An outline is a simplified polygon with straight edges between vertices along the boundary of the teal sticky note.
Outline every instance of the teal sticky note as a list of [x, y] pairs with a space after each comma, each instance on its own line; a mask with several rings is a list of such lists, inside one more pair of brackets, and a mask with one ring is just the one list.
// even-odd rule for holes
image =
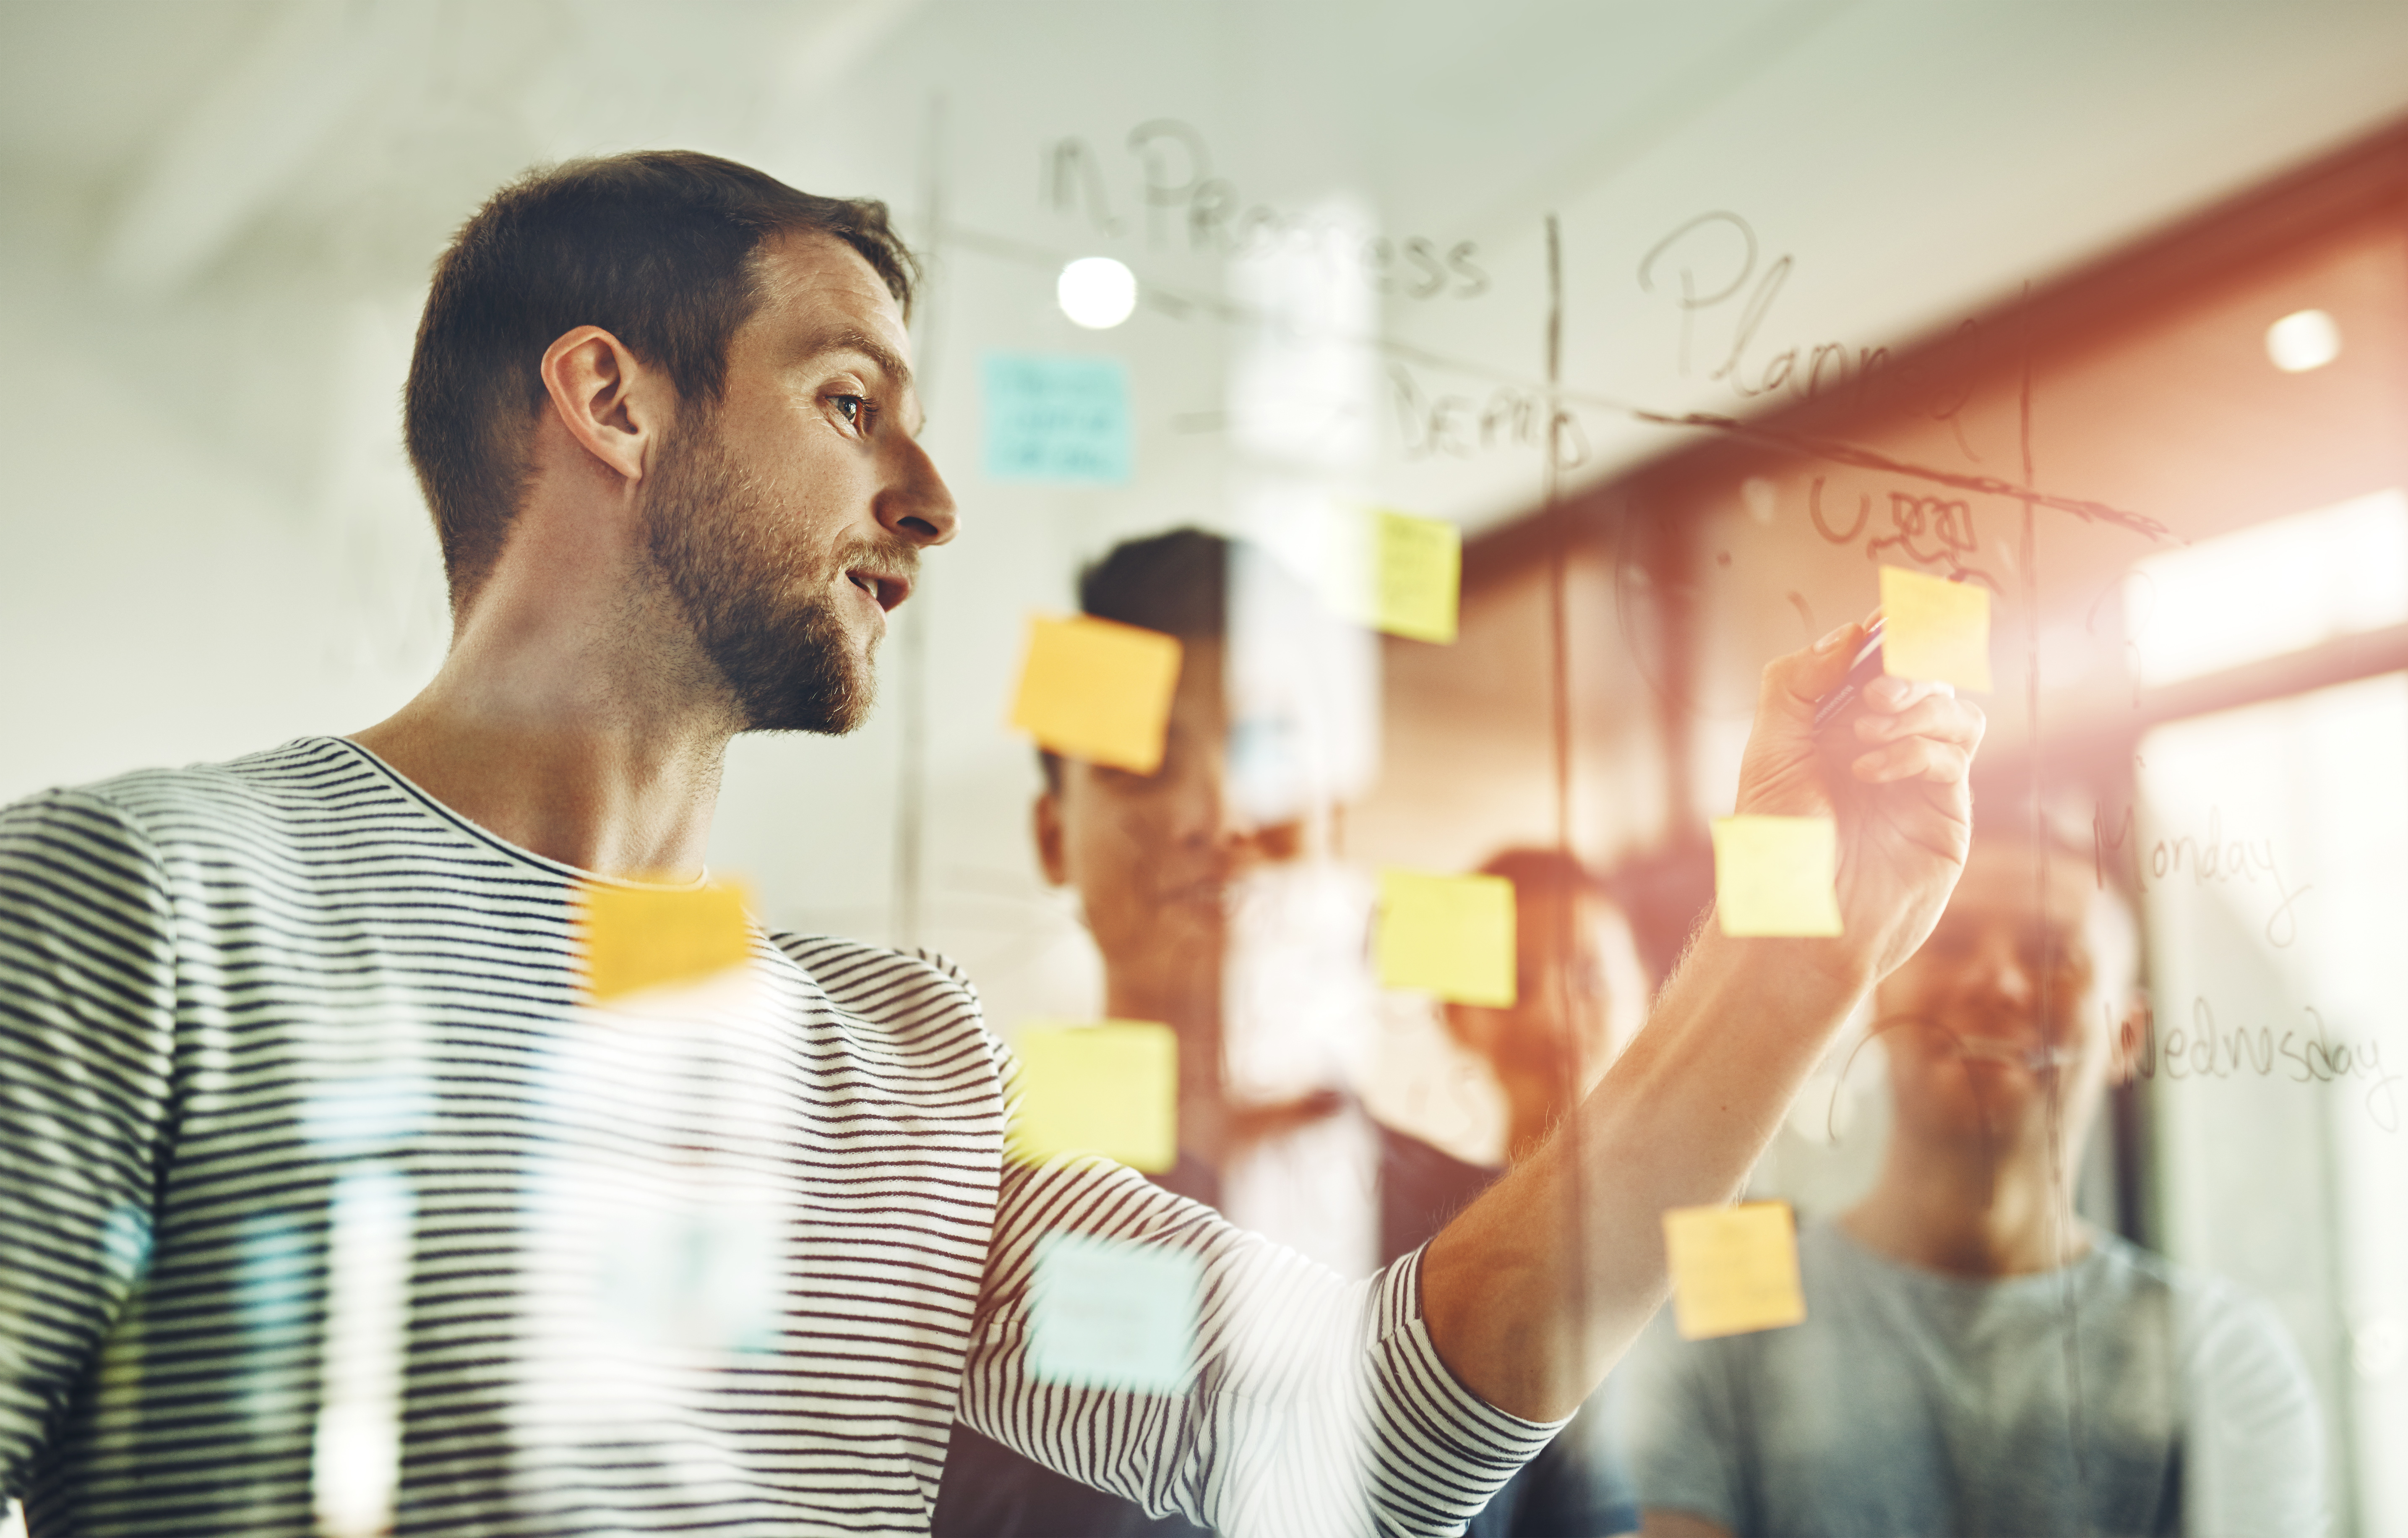
[[1126, 367], [1118, 358], [994, 352], [983, 358], [985, 474], [996, 481], [1121, 485], [1131, 480], [1133, 434]]
[[1197, 1312], [1202, 1281], [1200, 1261], [1187, 1251], [1085, 1235], [1057, 1234], [1039, 1240], [1031, 1291], [1029, 1369], [1039, 1381], [1158, 1393], [1176, 1392], [1191, 1365]]

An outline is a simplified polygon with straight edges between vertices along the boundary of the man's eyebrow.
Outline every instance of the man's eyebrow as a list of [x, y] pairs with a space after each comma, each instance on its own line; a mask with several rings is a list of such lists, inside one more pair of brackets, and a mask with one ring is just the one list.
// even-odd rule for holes
[[870, 333], [857, 328], [848, 328], [823, 335], [809, 348], [808, 356], [817, 357], [832, 352], [852, 351], [867, 356], [885, 373], [898, 391], [908, 393], [913, 390], [913, 376], [910, 368], [898, 354]]

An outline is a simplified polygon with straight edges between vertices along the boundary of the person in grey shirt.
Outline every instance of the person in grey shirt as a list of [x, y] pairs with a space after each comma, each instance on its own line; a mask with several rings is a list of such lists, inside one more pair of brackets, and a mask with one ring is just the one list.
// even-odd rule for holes
[[2109, 1083], [2130, 1072], [2139, 1032], [2133, 920], [2116, 894], [2099, 891], [2089, 855], [1984, 834], [1932, 938], [1878, 990], [1875, 1030], [1887, 1046], [1895, 1128], [1871, 1195], [1834, 1223], [1807, 1223], [1799, 1240], [1805, 1323], [1752, 1334], [1683, 1343], [1660, 1317], [1626, 1371], [1621, 1415], [1650, 1536], [1811, 1535], [2315, 1534], [2327, 1530], [2321, 1433], [2304, 1367], [2273, 1315], [2226, 1281], [2181, 1268], [2075, 1217], [2068, 1178]]

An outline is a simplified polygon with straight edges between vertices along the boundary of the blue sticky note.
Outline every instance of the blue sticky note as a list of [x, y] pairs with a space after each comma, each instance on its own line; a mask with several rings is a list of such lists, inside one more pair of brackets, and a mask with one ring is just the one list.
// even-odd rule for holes
[[1029, 1363], [1034, 1377], [1046, 1382], [1159, 1393], [1176, 1392], [1190, 1367], [1201, 1279], [1201, 1262], [1188, 1251], [1087, 1235], [1057, 1234], [1039, 1240], [1032, 1286]]
[[1132, 478], [1132, 429], [1126, 367], [1117, 358], [996, 353], [984, 357], [985, 474], [996, 481], [1123, 485]]

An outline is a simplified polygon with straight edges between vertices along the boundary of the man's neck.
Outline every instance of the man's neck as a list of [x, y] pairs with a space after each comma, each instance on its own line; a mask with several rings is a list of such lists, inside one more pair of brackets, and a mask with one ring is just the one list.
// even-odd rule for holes
[[626, 603], [585, 625], [565, 605], [538, 615], [500, 593], [480, 597], [437, 677], [399, 713], [352, 737], [459, 815], [536, 854], [595, 872], [667, 881], [693, 879], [703, 868], [726, 743], [737, 725], [715, 670], [674, 646], [643, 648], [641, 639], [663, 629]]
[[1880, 1254], [1920, 1269], [1964, 1276], [2000, 1277], [2050, 1271], [2077, 1259], [2090, 1248], [2086, 1227], [2075, 1216], [2070, 1198], [2073, 1149], [2065, 1149], [2060, 1169], [2045, 1137], [2035, 1135], [1989, 1155], [1977, 1143], [1953, 1142], [1941, 1146], [1913, 1145], [1904, 1138], [1894, 1139], [1871, 1194], [1840, 1220], [1850, 1235]]

